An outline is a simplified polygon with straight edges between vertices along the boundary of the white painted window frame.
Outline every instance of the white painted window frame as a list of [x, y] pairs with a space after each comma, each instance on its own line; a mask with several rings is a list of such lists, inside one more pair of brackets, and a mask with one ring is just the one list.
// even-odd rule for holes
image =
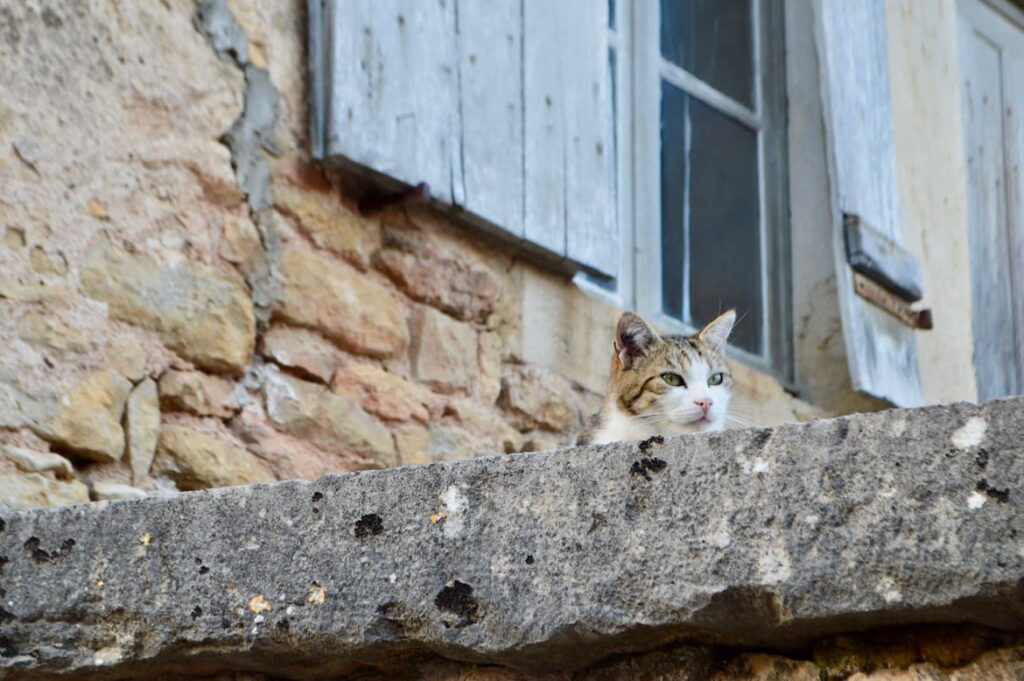
[[[661, 264], [661, 154], [660, 123], [661, 79], [667, 80], [699, 100], [759, 131], [758, 142], [759, 211], [762, 246], [762, 298], [765, 322], [762, 332], [762, 355], [729, 346], [728, 354], [742, 363], [775, 376], [788, 385], [793, 384], [792, 325], [790, 284], [787, 167], [785, 160], [785, 78], [782, 4], [771, 0], [752, 0], [755, 23], [755, 107], [753, 111], [661, 57], [660, 45], [660, 8], [658, 0], [617, 0], [615, 28], [609, 30], [609, 47], [616, 50], [616, 111], [615, 126], [618, 220], [621, 242], [620, 274], [614, 291], [603, 288], [584, 275], [576, 276], [577, 284], [588, 293], [621, 308], [634, 309], [668, 333], [691, 334], [697, 329], [663, 312]], [[764, 14], [765, 7], [774, 8], [770, 14]]]

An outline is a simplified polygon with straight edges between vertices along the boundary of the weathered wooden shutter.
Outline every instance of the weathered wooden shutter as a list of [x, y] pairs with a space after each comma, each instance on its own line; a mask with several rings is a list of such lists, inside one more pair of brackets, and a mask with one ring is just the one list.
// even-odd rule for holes
[[613, 206], [610, 82], [607, 58], [607, 0], [309, 0], [313, 154], [330, 166], [366, 169], [409, 185], [427, 182], [435, 200], [463, 209], [469, 222], [487, 227], [572, 264], [603, 275], [615, 276], [618, 259], [618, 233]]
[[981, 0], [961, 0], [959, 45], [964, 86], [964, 117], [967, 148], [969, 227], [972, 280], [972, 304], [974, 355], [979, 400], [1024, 393], [1024, 206], [1024, 108], [1024, 31]]
[[847, 355], [854, 388], [903, 407], [922, 403], [914, 328], [855, 293], [854, 272], [849, 264], [844, 231], [844, 216], [855, 216], [898, 246], [901, 240], [897, 177], [893, 133], [884, 4], [886, 0], [817, 0], [817, 37], [832, 187], [833, 227], [837, 282]]

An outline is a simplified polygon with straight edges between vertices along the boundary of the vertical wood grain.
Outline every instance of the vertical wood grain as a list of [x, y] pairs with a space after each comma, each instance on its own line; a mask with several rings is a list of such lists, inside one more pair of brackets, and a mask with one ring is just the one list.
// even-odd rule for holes
[[853, 388], [902, 406], [918, 406], [922, 401], [916, 346], [915, 331], [855, 294], [842, 236], [842, 213], [854, 213], [899, 244], [901, 240], [887, 51], [884, 0], [820, 0], [816, 5], [818, 16], [818, 43], [830, 165], [832, 170], [833, 238], [841, 314]]
[[517, 236], [523, 236], [523, 117], [522, 40], [523, 0], [459, 0], [458, 13], [461, 125], [464, 195], [464, 205], [467, 210], [484, 217]]

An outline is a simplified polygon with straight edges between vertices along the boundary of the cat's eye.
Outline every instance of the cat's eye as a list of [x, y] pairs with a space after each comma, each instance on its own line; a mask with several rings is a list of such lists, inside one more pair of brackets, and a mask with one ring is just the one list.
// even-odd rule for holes
[[715, 386], [719, 385], [723, 382], [724, 376], [722, 372], [716, 372], [709, 377], [708, 382], [708, 386]]
[[674, 387], [685, 386], [685, 382], [682, 377], [678, 374], [670, 372], [661, 373], [661, 378], [669, 385]]

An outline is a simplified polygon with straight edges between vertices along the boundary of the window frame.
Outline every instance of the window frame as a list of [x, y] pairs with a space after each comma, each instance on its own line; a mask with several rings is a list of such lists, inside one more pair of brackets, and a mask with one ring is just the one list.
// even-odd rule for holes
[[616, 50], [614, 82], [616, 176], [618, 220], [621, 241], [620, 274], [613, 292], [582, 276], [576, 278], [582, 289], [617, 306], [636, 310], [668, 333], [693, 334], [696, 328], [663, 312], [661, 262], [661, 91], [663, 79], [731, 118], [758, 130], [758, 169], [762, 280], [761, 292], [765, 322], [762, 331], [763, 355], [730, 346], [726, 354], [742, 363], [775, 376], [786, 385], [794, 384], [793, 338], [789, 223], [785, 62], [784, 3], [767, 0], [751, 0], [754, 22], [755, 86], [753, 111], [661, 56], [660, 39], [660, 3], [652, 0], [618, 0], [615, 4], [616, 18], [608, 34], [609, 50]]

